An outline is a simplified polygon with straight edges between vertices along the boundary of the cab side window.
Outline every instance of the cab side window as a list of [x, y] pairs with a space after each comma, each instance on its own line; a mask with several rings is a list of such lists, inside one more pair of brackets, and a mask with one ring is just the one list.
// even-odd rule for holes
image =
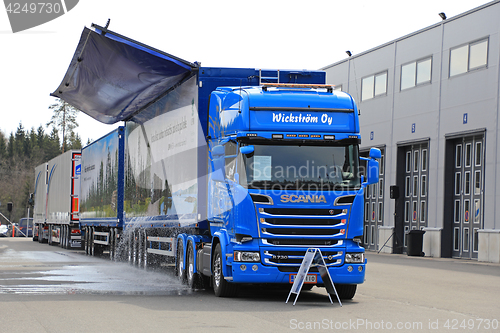
[[225, 144], [225, 166], [226, 178], [231, 180], [234, 181], [234, 176], [236, 172], [236, 167], [237, 147], [237, 143], [233, 142], [234, 141], [230, 141]]

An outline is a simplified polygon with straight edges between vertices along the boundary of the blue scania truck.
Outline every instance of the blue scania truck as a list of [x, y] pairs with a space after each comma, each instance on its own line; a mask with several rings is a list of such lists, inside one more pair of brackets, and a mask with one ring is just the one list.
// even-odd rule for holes
[[[366, 259], [360, 242], [363, 234], [363, 193], [367, 185], [378, 182], [378, 161], [381, 152], [373, 148], [362, 169], [358, 149], [361, 140], [357, 108], [352, 97], [325, 84], [327, 75], [323, 71], [263, 70], [243, 68], [211, 68], [188, 62], [93, 24], [91, 29], [85, 28], [68, 70], [61, 84], [51, 95], [61, 98], [99, 121], [110, 124], [123, 121], [124, 125], [82, 150], [80, 221], [87, 254], [108, 253], [113, 260], [120, 256], [141, 267], [172, 264], [180, 278], [193, 288], [212, 285], [216, 296], [234, 296], [240, 284], [292, 284], [308, 248], [319, 248], [341, 298], [353, 298], [357, 284], [364, 283]], [[324, 284], [320, 275], [313, 266], [305, 280], [311, 286]]]

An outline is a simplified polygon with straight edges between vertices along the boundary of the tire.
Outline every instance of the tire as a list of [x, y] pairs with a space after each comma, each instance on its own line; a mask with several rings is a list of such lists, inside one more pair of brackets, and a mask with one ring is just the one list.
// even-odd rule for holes
[[84, 229], [84, 246], [86, 255], [88, 255], [90, 254], [89, 247], [89, 229], [90, 228], [86, 227]]
[[236, 296], [237, 292], [237, 287], [236, 285], [226, 281], [224, 278], [222, 267], [222, 253], [220, 243], [216, 247], [213, 257], [212, 264], [212, 268], [213, 276], [212, 274], [213, 286], [215, 296], [220, 297], [231, 297]]
[[90, 229], [91, 228], [87, 227], [85, 229], [85, 252], [89, 257], [90, 253]]
[[201, 273], [195, 273], [194, 270], [194, 254], [195, 256], [194, 246], [191, 241], [188, 244], [186, 258], [186, 275], [187, 285], [192, 289], [200, 289], [204, 287], [203, 284], [203, 277], [199, 274]]
[[32, 241], [38, 241], [38, 237], [35, 232], [35, 224], [33, 227], [33, 236]]
[[355, 284], [335, 284], [335, 289], [336, 289], [340, 299], [347, 300], [352, 299], [355, 295], [357, 289], [357, 285]]
[[314, 285], [315, 284], [303, 284], [302, 289], [301, 287], [301, 291], [308, 291], [312, 290], [312, 289]]
[[179, 279], [182, 283], [186, 283], [187, 282], [186, 269], [182, 266], [186, 266], [184, 264], [185, 259], [184, 256], [184, 248], [182, 239], [179, 239], [177, 246], [176, 265], [176, 274]]
[[48, 245], [52, 245], [52, 225], [49, 225], [48, 230], [48, 236], [47, 243]]
[[64, 226], [63, 233], [62, 247], [65, 249], [68, 249], [69, 247], [70, 228], [69, 226]]
[[62, 248], [64, 232], [64, 225], [61, 225], [59, 229], [59, 241], [57, 245], [57, 246]]
[[140, 268], [144, 267], [143, 266], [144, 244], [142, 234], [143, 234], [142, 230], [138, 230], [136, 239], [137, 245], [137, 253], [136, 251], [137, 259], [137, 266]]
[[38, 235], [37, 239], [39, 243], [42, 243], [43, 241], [43, 227], [44, 226], [40, 225], [38, 227]]
[[127, 234], [126, 243], [125, 241], [126, 247], [127, 261], [131, 266], [133, 262], [132, 257], [133, 257], [132, 252], [133, 251], [132, 246], [133, 240], [133, 236], [132, 232], [129, 232], [128, 236]]
[[91, 256], [95, 256], [95, 252], [94, 235], [94, 227], [92, 227], [90, 228], [89, 237], [89, 251]]
[[115, 261], [116, 254], [116, 250], [115, 241], [116, 241], [115, 232], [114, 228], [111, 228], [109, 232], [109, 258], [111, 261]]
[[145, 270], [149, 267], [150, 261], [149, 255], [147, 249], [148, 249], [147, 238], [147, 231], [146, 233], [145, 229], [143, 233], [141, 233], [142, 241], [142, 263], [141, 268], [145, 269]]
[[62, 248], [66, 249], [68, 248], [68, 244], [69, 226], [64, 226], [63, 232], [62, 247]]
[[134, 229], [134, 231], [132, 234], [132, 264], [133, 266], [137, 266], [138, 260], [138, 234]]

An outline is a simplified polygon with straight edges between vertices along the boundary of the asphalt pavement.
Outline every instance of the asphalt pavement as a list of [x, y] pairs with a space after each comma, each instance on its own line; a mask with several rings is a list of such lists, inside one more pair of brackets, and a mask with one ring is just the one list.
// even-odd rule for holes
[[285, 303], [290, 288], [244, 287], [237, 298], [216, 298], [211, 289], [192, 291], [178, 281], [168, 269], [144, 271], [124, 263], [111, 262], [106, 259], [86, 256], [82, 251], [67, 250], [21, 238], [0, 238], [0, 332], [144, 332], [153, 330], [163, 332], [333, 332], [491, 332], [500, 332], [500, 265], [457, 259], [410, 257], [402, 255], [367, 253], [368, 262], [365, 283], [360, 285], [354, 300], [331, 304], [324, 288], [316, 288], [300, 294], [295, 306]]

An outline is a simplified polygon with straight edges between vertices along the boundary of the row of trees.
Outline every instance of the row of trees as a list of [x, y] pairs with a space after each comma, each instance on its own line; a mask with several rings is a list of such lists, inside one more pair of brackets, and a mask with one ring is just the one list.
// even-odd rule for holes
[[[80, 149], [82, 145], [80, 137], [74, 130], [78, 125], [76, 121], [77, 110], [60, 100], [49, 107], [54, 111], [52, 119], [45, 126], [51, 128], [49, 133], [45, 132], [45, 128], [41, 125], [37, 128], [25, 129], [21, 122], [16, 131], [7, 135], [0, 130], [0, 212], [13, 222], [17, 222], [22, 217], [27, 217], [27, 205], [29, 194], [33, 192], [34, 186], [34, 168], [43, 163], [70, 149]], [[9, 214], [7, 207], [8, 202], [13, 202], [13, 211]], [[59, 128], [64, 133], [62, 141], [59, 135]], [[4, 219], [0, 217], [0, 223], [5, 223]]]

